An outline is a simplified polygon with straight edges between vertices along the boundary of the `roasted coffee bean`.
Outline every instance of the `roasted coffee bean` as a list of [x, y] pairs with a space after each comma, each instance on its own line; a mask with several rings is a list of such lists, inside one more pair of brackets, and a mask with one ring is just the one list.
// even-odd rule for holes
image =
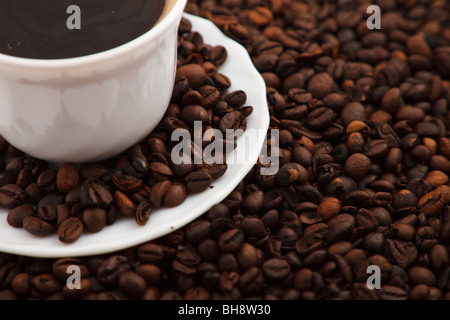
[[219, 237], [218, 242], [218, 248], [223, 252], [237, 252], [240, 248], [242, 244], [244, 241], [244, 235], [242, 231], [238, 229], [234, 228], [225, 232]]
[[[278, 129], [278, 139], [268, 131], [268, 155], [279, 152], [278, 167], [268, 175], [262, 174], [264, 155], [234, 190], [202, 217], [165, 236], [123, 251], [91, 257], [68, 258], [53, 271], [49, 260], [0, 254], [0, 295], [17, 299], [345, 299], [351, 300], [448, 299], [450, 272], [447, 246], [450, 242], [449, 194], [450, 150], [448, 111], [450, 92], [447, 80], [449, 65], [447, 14], [439, 0], [424, 4], [379, 2], [383, 12], [383, 29], [368, 32], [364, 15], [366, 7], [346, 1], [322, 5], [274, 0], [268, 2], [229, 0], [218, 2], [195, 0], [188, 2], [186, 11], [211, 20], [227, 35], [242, 44], [265, 82], [271, 129]], [[101, 226], [111, 224], [119, 213], [123, 219], [134, 217], [137, 224], [145, 224], [154, 209], [182, 204], [190, 193], [204, 192], [227, 171], [227, 164], [193, 164], [191, 154], [183, 154], [184, 164], [176, 165], [171, 157], [176, 141], [171, 141], [171, 134], [180, 128], [193, 134], [194, 121], [201, 120], [202, 126], [194, 134], [205, 139], [199, 144], [202, 149], [214, 142], [213, 130], [244, 129], [258, 110], [246, 105], [248, 93], [233, 86], [228, 76], [219, 72], [227, 57], [225, 46], [206, 44], [187, 19], [182, 19], [178, 33], [177, 73], [171, 100], [163, 119], [150, 135], [113, 159], [87, 165], [63, 164], [59, 169], [27, 156], [0, 137], [0, 168], [4, 173], [0, 178], [0, 205], [8, 208], [8, 223], [20, 227], [25, 225], [36, 234], [57, 233], [65, 227], [65, 244], [75, 240], [101, 215]], [[66, 272], [69, 265], [81, 266], [81, 290], [71, 290], [63, 283], [71, 275]], [[370, 290], [366, 284], [370, 264], [380, 266], [382, 289]], [[222, 141], [234, 150], [240, 142], [239, 138]], [[87, 221], [86, 210], [99, 211]]]
[[378, 160], [384, 158], [387, 153], [389, 149], [388, 143], [384, 140], [380, 139], [374, 139], [376, 140], [369, 141], [366, 146], [364, 153], [369, 158]]
[[409, 282], [413, 285], [421, 284], [425, 284], [430, 286], [434, 286], [436, 283], [436, 278], [432, 271], [426, 268], [422, 267], [412, 267], [408, 272], [408, 278]]
[[365, 155], [361, 153], [354, 153], [348, 157], [344, 165], [344, 172], [350, 177], [356, 180], [358, 180], [365, 176], [369, 172], [371, 168], [372, 163], [370, 159]]
[[49, 235], [54, 231], [55, 227], [51, 224], [45, 221], [34, 216], [28, 216], [23, 219], [22, 223], [25, 230], [30, 233], [37, 236], [45, 236]]
[[296, 163], [289, 163], [283, 166], [276, 174], [276, 178], [277, 182], [280, 187], [289, 186], [296, 184], [302, 184], [308, 180], [309, 175], [306, 169], [302, 166]]
[[404, 289], [394, 286], [386, 285], [382, 287], [378, 293], [378, 296], [383, 300], [406, 300], [408, 296], [406, 291]]
[[321, 235], [317, 233], [311, 233], [303, 235], [298, 241], [297, 241], [295, 245], [297, 252], [301, 255], [306, 255], [314, 251], [323, 247], [324, 243], [323, 239]]
[[319, 99], [323, 98], [327, 95], [333, 92], [335, 83], [334, 84], [334, 80], [328, 73], [324, 72], [323, 73], [319, 73], [315, 75], [309, 80], [308, 85], [308, 91], [312, 93], [313, 96]]
[[358, 120], [359, 120], [363, 121], [367, 119], [367, 115], [366, 111], [364, 107], [361, 103], [357, 102], [351, 102], [347, 104], [346, 104], [341, 111], [340, 115], [341, 121], [342, 121], [344, 126], [346, 126], [353, 121]]
[[56, 177], [56, 186], [59, 192], [63, 193], [67, 193], [78, 185], [79, 179], [79, 174], [76, 167], [73, 164], [65, 163], [58, 169]]
[[349, 235], [356, 224], [355, 218], [348, 214], [340, 214], [328, 221], [327, 226], [328, 224], [328, 229], [325, 240], [327, 244], [331, 244], [344, 239]]
[[227, 113], [222, 117], [220, 121], [219, 128], [222, 132], [222, 133], [226, 134], [228, 129], [229, 130], [236, 130], [240, 128], [241, 128], [242, 124], [243, 118], [242, 114], [238, 111], [232, 111]]
[[341, 206], [341, 204], [340, 200], [334, 197], [330, 197], [326, 198], [321, 202], [317, 208], [317, 212], [323, 219], [328, 221], [329, 220], [335, 216], [338, 212]]
[[53, 225], [56, 225], [57, 217], [57, 213], [56, 206], [47, 205], [39, 208], [38, 209], [36, 213], [36, 217], [40, 219]]
[[94, 205], [103, 207], [108, 208], [113, 201], [113, 197], [111, 193], [104, 183], [97, 179], [90, 178], [85, 180], [81, 186], [80, 193], [80, 202], [83, 207], [89, 206], [90, 205]]
[[8, 212], [7, 219], [8, 224], [14, 227], [19, 228], [23, 226], [23, 221], [25, 217], [30, 216], [34, 216], [36, 212], [33, 206], [27, 204], [23, 204], [16, 207], [12, 209]]
[[16, 185], [12, 184], [7, 184], [1, 187], [0, 188], [0, 205], [8, 209], [11, 209], [17, 206], [23, 204], [26, 199], [26, 195], [23, 189], [20, 187]]
[[335, 195], [339, 197], [340, 197], [358, 188], [356, 183], [352, 178], [344, 176], [340, 176], [335, 178], [328, 184], [327, 188], [327, 192], [331, 195]]
[[98, 232], [104, 228], [106, 226], [107, 222], [107, 212], [104, 208], [98, 207], [89, 207], [85, 209], [84, 209], [81, 215], [81, 219], [87, 231], [94, 233]]
[[170, 185], [166, 192], [165, 191], [164, 197], [162, 201], [163, 205], [169, 207], [175, 207], [179, 205], [184, 202], [187, 196], [187, 190], [185, 186], [183, 184], [179, 183], [175, 183], [175, 184]]
[[327, 107], [319, 107], [310, 112], [306, 118], [306, 125], [312, 130], [320, 131], [324, 129], [334, 120], [335, 114], [332, 109], [331, 109]]
[[82, 235], [84, 228], [83, 222], [78, 218], [76, 217], [71, 217], [62, 221], [57, 230], [59, 240], [64, 243], [72, 243], [74, 242]]
[[446, 247], [441, 244], [437, 243], [438, 244], [433, 245], [429, 252], [430, 259], [430, 263], [433, 269], [437, 271], [441, 271], [445, 266], [449, 265], [450, 261], [449, 253], [448, 252], [446, 248]]
[[140, 299], [143, 295], [147, 287], [146, 281], [138, 274], [132, 271], [125, 271], [120, 274], [118, 281], [118, 287], [126, 294], [131, 297], [135, 299]]
[[392, 261], [396, 263], [403, 268], [407, 268], [411, 264], [417, 259], [417, 249], [412, 242], [397, 240], [386, 239], [386, 253]]
[[135, 177], [139, 179], [144, 178], [147, 173], [149, 168], [146, 160], [139, 158], [134, 158], [127, 162], [127, 163], [124, 168], [124, 173], [127, 175]]
[[181, 112], [181, 118], [185, 123], [190, 125], [191, 124], [193, 125], [195, 121], [199, 121], [203, 123], [207, 123], [209, 119], [209, 115], [208, 112], [200, 105], [192, 104], [183, 108]]
[[197, 171], [199, 172], [193, 172], [187, 175], [185, 179], [187, 184], [187, 188], [188, 192], [197, 193], [202, 192], [209, 188], [211, 184], [213, 179], [209, 173], [205, 172]]
[[101, 263], [97, 270], [97, 275], [101, 283], [105, 285], [109, 286], [113, 285], [117, 283], [118, 279], [122, 273], [130, 269], [130, 264], [129, 260], [125, 256], [117, 255], [111, 255]]
[[150, 217], [152, 211], [152, 207], [148, 201], [142, 201], [137, 207], [135, 213], [135, 219], [138, 225], [143, 226], [147, 223]]
[[273, 258], [264, 262], [262, 266], [262, 268], [263, 274], [267, 276], [269, 280], [279, 280], [283, 279], [289, 275], [291, 271], [290, 267], [287, 261], [279, 258]]
[[206, 75], [205, 70], [200, 66], [196, 64], [188, 64], [183, 66], [182, 66], [177, 69], [176, 76], [177, 78], [184, 77], [186, 78], [189, 83], [189, 86], [194, 89], [198, 88], [199, 87], [205, 83]]

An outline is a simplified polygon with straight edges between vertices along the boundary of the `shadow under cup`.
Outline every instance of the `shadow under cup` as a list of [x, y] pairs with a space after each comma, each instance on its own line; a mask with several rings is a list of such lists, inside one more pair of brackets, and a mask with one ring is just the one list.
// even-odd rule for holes
[[23, 58], [0, 54], [0, 134], [13, 146], [34, 157], [56, 163], [71, 162], [75, 163], [99, 161], [116, 155], [146, 137], [156, 126], [162, 118], [170, 101], [175, 78], [177, 55], [177, 33], [180, 20], [187, 0], [166, 0], [165, 9], [160, 19], [154, 27], [144, 34], [133, 40], [110, 50], [76, 58], [43, 60]]

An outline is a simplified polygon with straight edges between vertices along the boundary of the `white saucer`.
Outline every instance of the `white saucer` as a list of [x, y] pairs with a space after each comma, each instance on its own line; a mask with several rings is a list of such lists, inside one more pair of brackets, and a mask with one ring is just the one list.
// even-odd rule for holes
[[57, 238], [56, 234], [41, 238], [32, 235], [22, 229], [14, 228], [9, 225], [6, 220], [8, 210], [0, 209], [0, 252], [37, 257], [49, 258], [83, 256], [108, 253], [135, 246], [160, 237], [182, 227], [200, 216], [215, 204], [219, 203], [233, 190], [252, 168], [257, 161], [264, 143], [269, 124], [269, 114], [266, 99], [266, 89], [264, 81], [253, 65], [247, 52], [241, 45], [225, 36], [219, 29], [208, 20], [186, 14], [184, 16], [191, 21], [194, 30], [199, 32], [203, 37], [205, 43], [213, 45], [222, 45], [227, 49], [228, 55], [227, 60], [218, 70], [230, 78], [232, 85], [230, 91], [240, 89], [245, 91], [247, 95], [247, 105], [253, 106], [254, 110], [252, 115], [248, 117], [247, 130], [238, 140], [236, 149], [231, 155], [231, 161], [227, 159], [228, 169], [224, 176], [213, 182], [213, 188], [196, 195], [189, 195], [184, 203], [175, 208], [154, 210], [146, 226], [140, 226], [131, 218], [122, 218], [97, 233], [91, 234], [86, 232], [75, 242], [71, 244], [63, 244]]

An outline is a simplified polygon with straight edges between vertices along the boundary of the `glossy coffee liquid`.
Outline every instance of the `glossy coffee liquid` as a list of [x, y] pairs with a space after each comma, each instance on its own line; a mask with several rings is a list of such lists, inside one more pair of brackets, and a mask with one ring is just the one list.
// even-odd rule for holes
[[[82, 56], [111, 49], [126, 43], [140, 36], [152, 28], [161, 16], [165, 5], [165, 0], [0, 0], [0, 53], [19, 57], [41, 59], [58, 59]], [[68, 8], [74, 5], [80, 10], [68, 12]]]

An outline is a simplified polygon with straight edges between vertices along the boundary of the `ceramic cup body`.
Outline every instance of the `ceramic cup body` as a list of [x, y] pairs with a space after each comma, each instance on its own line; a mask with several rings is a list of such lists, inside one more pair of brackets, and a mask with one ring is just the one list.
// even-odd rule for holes
[[0, 54], [0, 134], [12, 145], [34, 157], [56, 163], [69, 162], [75, 163], [97, 161], [114, 156], [141, 140], [153, 130], [162, 118], [170, 101], [176, 72], [177, 33], [186, 0], [167, 0], [166, 10], [158, 23], [149, 31], [135, 40], [110, 50], [82, 57], [52, 60], [43, 60], [19, 58]]

